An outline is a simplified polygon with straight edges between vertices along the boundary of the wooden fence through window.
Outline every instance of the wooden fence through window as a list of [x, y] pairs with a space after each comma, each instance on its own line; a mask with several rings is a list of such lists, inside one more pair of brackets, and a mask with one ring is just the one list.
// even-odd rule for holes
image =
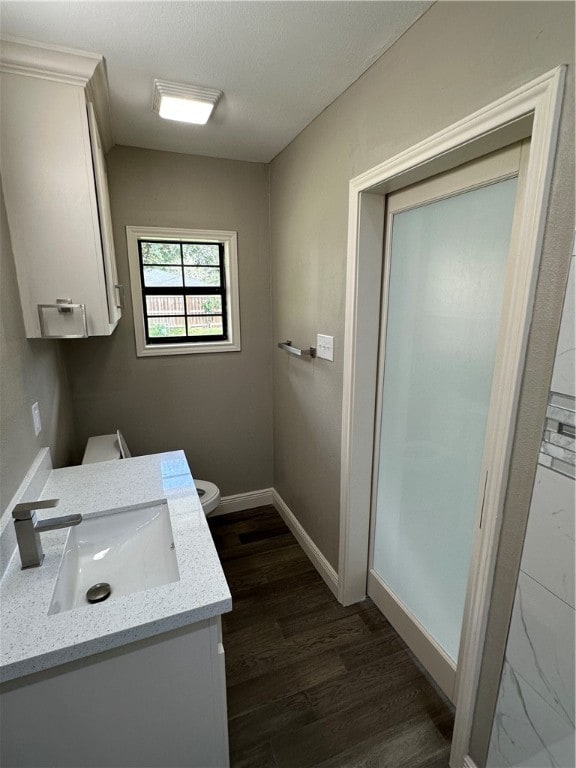
[[[172, 328], [185, 327], [185, 306], [188, 305], [188, 311], [194, 314], [203, 312], [203, 302], [206, 297], [200, 296], [166, 296], [150, 295], [146, 297], [148, 317], [151, 321], [158, 318], [164, 326]], [[213, 315], [197, 316], [189, 318], [189, 324], [195, 327], [206, 328], [221, 327], [222, 323], [221, 315]]]

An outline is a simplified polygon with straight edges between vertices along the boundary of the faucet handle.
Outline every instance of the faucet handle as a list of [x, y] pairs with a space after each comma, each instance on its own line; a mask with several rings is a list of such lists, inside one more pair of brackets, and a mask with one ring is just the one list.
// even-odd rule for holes
[[16, 505], [12, 511], [12, 516], [14, 520], [22, 521], [31, 519], [34, 511], [39, 509], [43, 509], [56, 507], [59, 503], [59, 499], [48, 499], [44, 500], [40, 500], [29, 502], [23, 502]]

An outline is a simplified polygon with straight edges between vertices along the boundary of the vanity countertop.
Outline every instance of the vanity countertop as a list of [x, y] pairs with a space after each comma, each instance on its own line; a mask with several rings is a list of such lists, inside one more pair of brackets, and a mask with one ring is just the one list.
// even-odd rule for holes
[[48, 615], [52, 595], [69, 529], [42, 533], [45, 558], [41, 567], [22, 571], [17, 550], [12, 555], [0, 585], [1, 607], [0, 681], [8, 681], [179, 628], [230, 611], [232, 606], [231, 595], [183, 451], [176, 451], [123, 460], [76, 466], [53, 470], [49, 473], [40, 498], [60, 498], [58, 508], [37, 511], [38, 519], [77, 513], [84, 515], [167, 499], [180, 577], [178, 581], [112, 599], [102, 603]]

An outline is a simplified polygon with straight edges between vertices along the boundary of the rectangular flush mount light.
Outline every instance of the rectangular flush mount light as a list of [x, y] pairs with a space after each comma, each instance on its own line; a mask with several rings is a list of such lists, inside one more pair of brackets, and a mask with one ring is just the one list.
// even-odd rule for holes
[[197, 124], [206, 124], [215, 106], [222, 94], [219, 90], [210, 89], [158, 80], [154, 81], [154, 97], [153, 108], [162, 118]]

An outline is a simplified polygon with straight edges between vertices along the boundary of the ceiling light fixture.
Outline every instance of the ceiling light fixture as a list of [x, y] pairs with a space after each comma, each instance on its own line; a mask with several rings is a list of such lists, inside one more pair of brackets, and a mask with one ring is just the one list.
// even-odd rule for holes
[[163, 81], [155, 79], [154, 84], [154, 95], [153, 108], [162, 118], [197, 124], [206, 124], [214, 108], [223, 93], [218, 90]]

